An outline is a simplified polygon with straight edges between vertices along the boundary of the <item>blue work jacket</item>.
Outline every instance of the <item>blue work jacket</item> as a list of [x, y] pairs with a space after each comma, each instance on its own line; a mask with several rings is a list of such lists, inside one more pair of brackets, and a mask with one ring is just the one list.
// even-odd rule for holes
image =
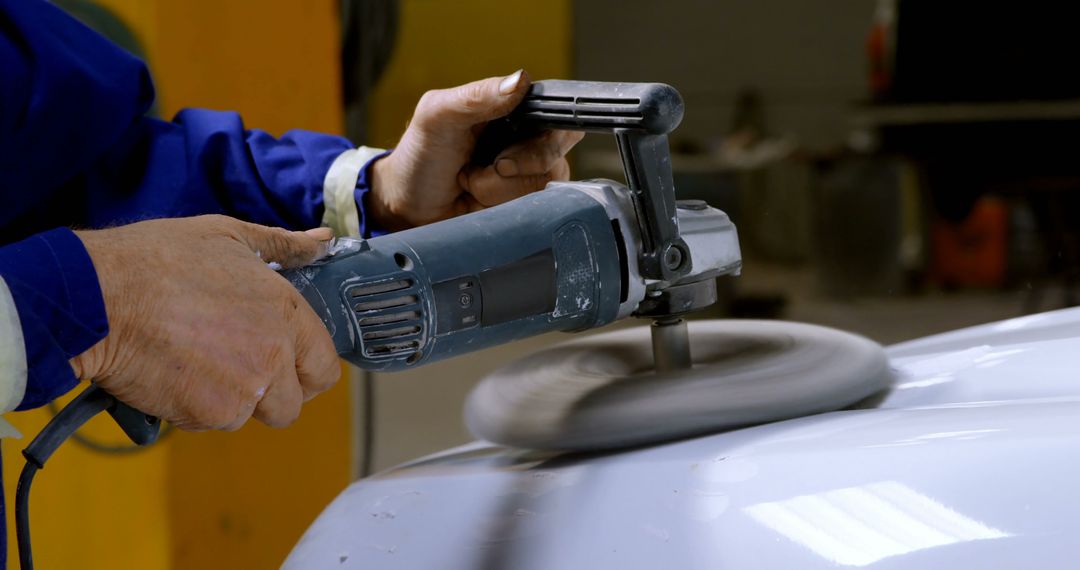
[[[40, 0], [0, 0], [0, 286], [7, 285], [25, 350], [25, 371], [0, 370], [0, 374], [25, 374], [25, 388], [18, 410], [40, 406], [73, 388], [77, 383], [68, 360], [106, 337], [109, 328], [98, 279], [88, 253], [70, 228], [97, 228], [151, 218], [220, 213], [267, 225], [303, 229], [320, 226], [324, 209], [324, 180], [334, 160], [355, 147], [341, 137], [294, 129], [278, 139], [260, 130], [247, 129], [237, 113], [195, 109], [183, 110], [170, 122], [144, 116], [154, 99], [154, 86], [144, 63], [53, 6]], [[370, 160], [356, 174], [355, 195], [362, 234], [368, 232], [362, 206]]]

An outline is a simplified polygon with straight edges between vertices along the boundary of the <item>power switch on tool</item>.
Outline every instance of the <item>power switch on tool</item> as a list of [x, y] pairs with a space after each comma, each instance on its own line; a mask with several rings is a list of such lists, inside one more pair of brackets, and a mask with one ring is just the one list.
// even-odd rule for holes
[[437, 283], [432, 287], [437, 309], [437, 334], [472, 328], [480, 324], [483, 302], [478, 278], [473, 275], [461, 278], [453, 279]]

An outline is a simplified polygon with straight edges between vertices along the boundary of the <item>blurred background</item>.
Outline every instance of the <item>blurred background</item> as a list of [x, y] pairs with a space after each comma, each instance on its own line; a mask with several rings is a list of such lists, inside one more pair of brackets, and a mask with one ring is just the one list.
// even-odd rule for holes
[[[158, 91], [157, 114], [167, 117], [188, 106], [238, 110], [248, 125], [279, 133], [294, 127], [345, 134], [358, 144], [393, 147], [422, 92], [526, 68], [534, 78], [667, 82], [682, 91], [686, 117], [672, 137], [675, 184], [681, 198], [701, 198], [728, 212], [739, 227], [744, 253], [744, 275], [722, 282], [723, 299], [709, 317], [783, 318], [830, 325], [862, 333], [885, 344], [982, 322], [1075, 305], [1080, 251], [1080, 160], [1080, 76], [1072, 71], [1080, 48], [1070, 32], [1080, 6], [1046, 0], [1007, 4], [921, 0], [465, 0], [169, 1], [159, 0], [63, 0], [56, 3], [149, 62]], [[276, 568], [320, 510], [352, 479], [471, 439], [460, 420], [461, 403], [469, 390], [486, 372], [567, 335], [549, 335], [398, 375], [367, 375], [344, 367], [340, 386], [310, 404], [295, 427], [279, 432], [251, 424], [236, 434], [171, 433], [152, 449], [131, 452], [106, 420], [83, 430], [89, 442], [65, 446], [39, 478], [33, 498], [36, 549], [41, 567]], [[591, 135], [573, 152], [574, 178], [623, 178], [613, 140]], [[11, 498], [24, 441], [4, 440], [5, 480]], [[15, 421], [25, 434], [37, 433], [50, 411], [22, 413]]]

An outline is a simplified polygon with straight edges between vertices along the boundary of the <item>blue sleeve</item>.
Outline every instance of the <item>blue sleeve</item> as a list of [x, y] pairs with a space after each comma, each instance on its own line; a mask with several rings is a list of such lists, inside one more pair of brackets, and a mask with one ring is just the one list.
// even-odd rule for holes
[[18, 410], [38, 407], [72, 389], [77, 382], [68, 360], [88, 349], [108, 334], [108, 324], [99, 284], [93, 264], [81, 241], [70, 229], [62, 228], [37, 234], [25, 240], [0, 247], [0, 274], [12, 295], [24, 337], [28, 374], [25, 394]]
[[67, 361], [107, 335], [107, 320], [94, 267], [81, 243], [69, 229], [52, 229], [63, 226], [99, 227], [154, 217], [222, 213], [260, 223], [295, 228], [315, 227], [322, 221], [322, 183], [331, 162], [352, 143], [341, 137], [294, 130], [279, 138], [245, 127], [237, 114], [204, 110], [183, 110], [172, 123], [144, 117], [155, 95], [146, 65], [53, 6], [40, 0], [0, 0], [0, 205], [0, 274], [12, 292], [26, 344], [29, 374], [23, 408], [37, 406], [71, 388], [76, 383]]
[[42, 217], [46, 211], [64, 218], [64, 222], [73, 223], [86, 198], [77, 194], [80, 175], [90, 168], [143, 114], [153, 99], [153, 90], [144, 65], [49, 4], [36, 0], [0, 0], [0, 176], [0, 197], [8, 207], [0, 209], [0, 223], [6, 238], [21, 233], [22, 237], [47, 228]]
[[343, 137], [296, 130], [277, 138], [257, 129], [247, 129], [236, 113], [194, 109], [182, 110], [171, 123], [143, 116], [155, 96], [145, 64], [53, 6], [39, 0], [0, 0], [0, 157], [0, 199], [15, 207], [0, 209], [0, 243], [59, 225], [97, 227], [149, 218], [221, 213], [263, 224], [299, 229], [320, 226], [323, 208], [323, 181], [332, 161], [354, 145]]
[[222, 213], [257, 223], [294, 229], [305, 229], [320, 226], [323, 210], [323, 182], [332, 162], [353, 145], [345, 138], [300, 130], [289, 131], [278, 139], [257, 129], [246, 129], [238, 113], [186, 108], [171, 123], [142, 117], [88, 173], [85, 180], [87, 199], [87, 224], [92, 227], [135, 221], [151, 217], [177, 217], [213, 213]]

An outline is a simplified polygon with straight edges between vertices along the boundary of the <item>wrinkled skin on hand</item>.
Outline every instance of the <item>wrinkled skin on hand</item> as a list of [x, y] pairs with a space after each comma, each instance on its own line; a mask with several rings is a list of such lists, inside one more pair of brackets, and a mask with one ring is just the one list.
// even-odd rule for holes
[[499, 204], [541, 189], [550, 181], [569, 179], [569, 166], [564, 156], [582, 138], [583, 132], [547, 131], [535, 138], [518, 143], [502, 150], [492, 165], [484, 167], [469, 166], [469, 162], [478, 137], [489, 121], [508, 115], [526, 95], [530, 82], [524, 70], [508, 76], [489, 78], [453, 88], [429, 91], [420, 99], [408, 128], [392, 153], [372, 166], [372, 190], [369, 196], [369, 214], [378, 225], [389, 230], [400, 230], [441, 220]]
[[77, 232], [90, 254], [100, 281], [111, 330], [105, 339], [70, 362], [78, 378], [91, 379], [125, 403], [188, 430], [239, 429], [251, 416], [273, 427], [287, 426], [297, 418], [303, 403], [333, 385], [340, 373], [333, 344], [323, 324], [292, 285], [265, 264], [273, 260], [287, 267], [304, 266], [322, 255], [331, 236], [328, 229], [294, 232], [250, 224], [222, 216], [203, 216], [193, 218], [147, 221], [111, 229]]

